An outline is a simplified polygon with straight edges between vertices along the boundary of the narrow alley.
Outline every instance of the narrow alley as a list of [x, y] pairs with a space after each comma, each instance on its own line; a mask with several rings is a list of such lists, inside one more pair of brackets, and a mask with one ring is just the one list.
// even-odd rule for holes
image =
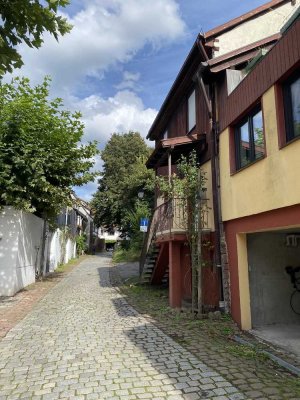
[[25, 399], [147, 399], [191, 400], [198, 399], [244, 399], [243, 395], [217, 372], [212, 370], [136, 312], [111, 285], [109, 279], [110, 258], [95, 256], [84, 261], [50, 291], [34, 309], [0, 341], [0, 400]]

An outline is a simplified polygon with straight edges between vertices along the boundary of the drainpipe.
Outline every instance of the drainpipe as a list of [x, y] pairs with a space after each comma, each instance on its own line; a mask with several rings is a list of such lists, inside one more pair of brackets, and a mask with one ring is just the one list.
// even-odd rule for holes
[[228, 305], [228, 300], [225, 294], [226, 293], [225, 289], [226, 283], [224, 279], [226, 275], [224, 272], [225, 266], [222, 259], [222, 250], [221, 237], [223, 234], [223, 228], [221, 216], [220, 198], [219, 171], [218, 148], [218, 131], [217, 98], [216, 84], [214, 82], [209, 84], [211, 96], [208, 96], [202, 78], [202, 72], [209, 67], [206, 62], [202, 62], [200, 67], [196, 75], [199, 87], [203, 94], [208, 111], [209, 118], [210, 134], [209, 141], [210, 139], [211, 157], [212, 179], [213, 203], [213, 209], [215, 225], [215, 247], [216, 251], [214, 252], [215, 264], [218, 269], [220, 276], [220, 285], [219, 292], [221, 301], [224, 302], [224, 308], [225, 312], [229, 312]]
[[[219, 173], [218, 150], [218, 130], [217, 115], [216, 92], [216, 86], [214, 82], [210, 86], [212, 101], [212, 114], [210, 139], [211, 147], [211, 152], [212, 180], [213, 200], [213, 204], [215, 227], [215, 246], [217, 251], [215, 253], [215, 263], [218, 269], [220, 278], [220, 298], [223, 303], [224, 301], [224, 276], [222, 263], [221, 248], [221, 236], [220, 227], [222, 223], [221, 218], [220, 200], [219, 185]], [[225, 306], [225, 311], [228, 311]]]
[[229, 280], [229, 274], [227, 265], [228, 261], [227, 251], [222, 218], [221, 204], [220, 181], [219, 147], [218, 103], [217, 102], [217, 85], [214, 81], [211, 85], [213, 104], [213, 122], [211, 140], [213, 154], [212, 163], [213, 168], [212, 175], [214, 199], [214, 205], [216, 229], [218, 250], [216, 256], [216, 263], [220, 270], [221, 288], [220, 287], [221, 297], [224, 303], [224, 311], [229, 314], [230, 310], [230, 303]]

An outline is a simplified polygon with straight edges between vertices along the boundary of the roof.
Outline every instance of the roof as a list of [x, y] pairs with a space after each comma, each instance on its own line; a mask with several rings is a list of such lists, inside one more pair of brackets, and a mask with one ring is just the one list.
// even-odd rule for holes
[[172, 164], [178, 161], [179, 157], [186, 152], [188, 153], [198, 145], [200, 149], [199, 154], [206, 146], [206, 134], [193, 134], [189, 135], [184, 136], [161, 140], [158, 145], [152, 153], [146, 163], [147, 168], [152, 168], [167, 165], [167, 155], [172, 151]]
[[281, 5], [285, 3], [290, 2], [290, 0], [272, 0], [244, 14], [225, 23], [206, 32], [204, 35], [205, 41], [212, 38], [233, 28], [245, 22], [246, 21], [258, 16], [259, 15], [264, 13], [270, 9]]
[[281, 38], [281, 33], [276, 33], [268, 37], [252, 43], [243, 47], [238, 48], [232, 51], [212, 59], [208, 60], [208, 64], [211, 68], [211, 72], [218, 72], [225, 69], [249, 60], [253, 59], [257, 54], [259, 50], [263, 47], [268, 49]]
[[203, 35], [198, 35], [174, 82], [161, 107], [147, 135], [147, 139], [153, 140], [159, 138], [159, 135], [166, 130], [167, 124], [174, 110], [182, 99], [189, 87], [194, 74], [202, 62], [207, 62], [211, 72], [217, 72], [249, 60], [256, 56], [259, 48], [264, 47], [268, 49], [280, 38], [280, 34], [276, 34], [257, 42], [251, 44], [228, 53], [214, 59], [209, 59], [207, 52], [210, 48], [205, 46], [205, 41], [212, 40], [217, 35], [245, 22], [266, 12], [272, 8], [277, 7], [292, 0], [272, 0], [265, 4], [207, 32]]
[[165, 128], [164, 123], [161, 119], [163, 114], [166, 120], [171, 114], [176, 101], [176, 95], [180, 90], [181, 88], [183, 92], [187, 81], [190, 83], [190, 75], [194, 73], [192, 64], [193, 60], [197, 60], [196, 67], [199, 66], [200, 61], [207, 61], [208, 57], [202, 43], [204, 38], [199, 34], [195, 42], [177, 76], [156, 117], [147, 135], [147, 139], [154, 139], [157, 135], [157, 131], [163, 132]]

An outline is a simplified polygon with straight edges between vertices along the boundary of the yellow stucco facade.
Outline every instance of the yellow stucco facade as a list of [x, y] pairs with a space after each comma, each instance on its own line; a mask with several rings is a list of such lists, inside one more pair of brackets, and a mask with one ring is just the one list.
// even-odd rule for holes
[[264, 129], [266, 148], [266, 157], [231, 175], [230, 167], [229, 148], [229, 129], [224, 130], [220, 136], [220, 174], [221, 194], [222, 216], [223, 221], [226, 221], [292, 205], [300, 203], [300, 181], [299, 177], [300, 165], [300, 141], [299, 139], [279, 150], [275, 98], [275, 88], [271, 87], [262, 97], [262, 105], [264, 121]]
[[248, 269], [248, 262], [247, 239], [246, 234], [237, 234], [236, 237], [237, 244], [238, 264], [238, 276], [239, 280], [240, 296], [241, 322], [241, 328], [244, 330], [248, 330], [252, 328], [251, 319], [250, 296], [249, 278]]

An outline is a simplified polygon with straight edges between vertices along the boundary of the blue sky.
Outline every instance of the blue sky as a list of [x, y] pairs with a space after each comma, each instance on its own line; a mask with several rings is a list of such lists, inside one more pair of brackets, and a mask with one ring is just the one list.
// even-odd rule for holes
[[[23, 75], [29, 77], [34, 84], [40, 82], [46, 74], [52, 76], [52, 95], [62, 97], [69, 109], [81, 111], [86, 128], [84, 140], [98, 140], [100, 149], [104, 147], [112, 132], [140, 131], [145, 136], [189, 51], [199, 31], [204, 32], [263, 4], [263, 0], [176, 0], [71, 0], [71, 4], [61, 12], [70, 19], [74, 27], [70, 34], [60, 39], [58, 44], [51, 36], [45, 35], [43, 48], [36, 50], [23, 46], [19, 47], [25, 63], [21, 70], [14, 71], [14, 75]], [[97, 181], [76, 190], [77, 194], [88, 201], [97, 187]], [[101, 168], [101, 159], [96, 159], [96, 168]]]

